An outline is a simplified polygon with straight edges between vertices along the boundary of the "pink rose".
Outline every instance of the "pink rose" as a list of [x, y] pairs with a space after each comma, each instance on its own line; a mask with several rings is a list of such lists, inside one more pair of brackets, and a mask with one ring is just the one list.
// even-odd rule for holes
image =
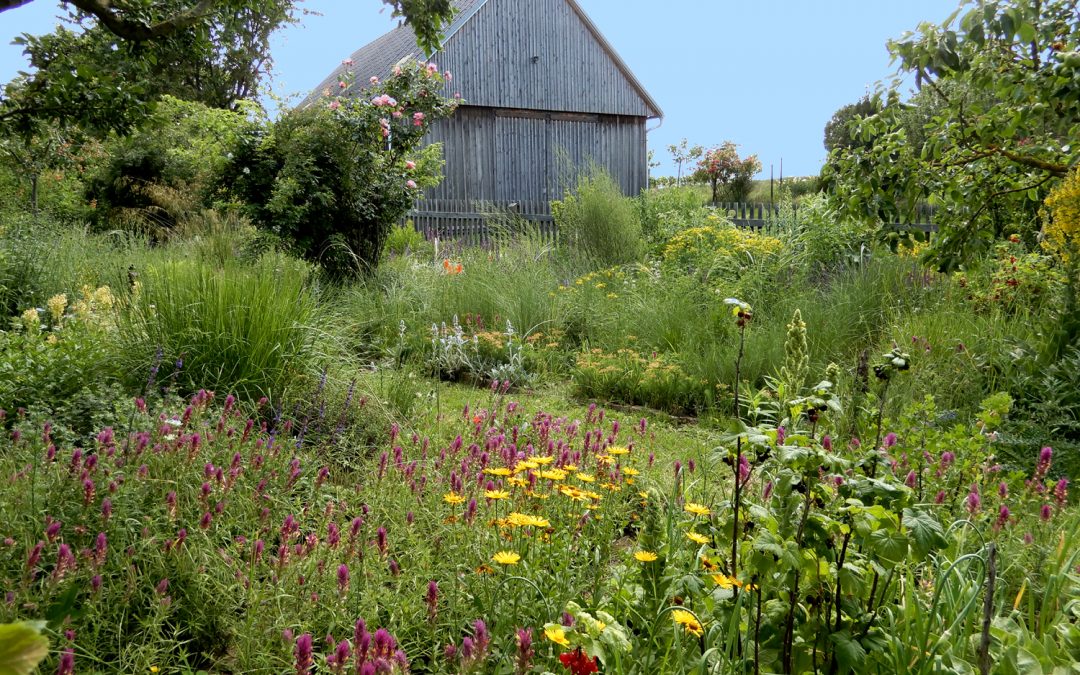
[[375, 76], [372, 76], [369, 81], [373, 85], [375, 85], [379, 83], [379, 78]]
[[412, 170], [416, 168], [415, 162], [414, 162], [410, 160], [405, 162], [405, 166], [407, 170]]
[[334, 100], [328, 106], [330, 110], [337, 110], [340, 106], [340, 102], [336, 100]]
[[406, 181], [406, 186], [410, 189], [414, 189], [418, 186], [417, 185], [415, 181], [410, 179], [411, 180]]
[[444, 79], [448, 82], [452, 81], [452, 77], [451, 73], [449, 70], [445, 71], [443, 75]]
[[342, 81], [339, 81], [339, 88], [341, 89], [345, 89], [347, 86], [346, 82]]
[[422, 126], [425, 115], [423, 112], [415, 112], [412, 117], [414, 126]]
[[348, 67], [353, 65], [354, 63], [353, 59], [349, 58], [342, 61], [342, 65]]

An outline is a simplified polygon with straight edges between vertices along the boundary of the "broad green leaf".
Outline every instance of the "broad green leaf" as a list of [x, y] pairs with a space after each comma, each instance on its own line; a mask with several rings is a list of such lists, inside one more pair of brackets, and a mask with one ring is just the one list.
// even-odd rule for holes
[[849, 631], [844, 630], [833, 633], [829, 636], [835, 646], [835, 652], [840, 672], [862, 672], [867, 655], [865, 650], [858, 640], [852, 637]]
[[44, 622], [22, 622], [24, 623], [0, 624], [0, 675], [28, 675], [36, 670], [37, 666], [48, 654], [49, 641], [41, 632]]
[[932, 551], [946, 546], [948, 542], [942, 526], [935, 516], [926, 511], [912, 508], [904, 508], [903, 513], [903, 524], [911, 534], [911, 546], [918, 559], [922, 560]]

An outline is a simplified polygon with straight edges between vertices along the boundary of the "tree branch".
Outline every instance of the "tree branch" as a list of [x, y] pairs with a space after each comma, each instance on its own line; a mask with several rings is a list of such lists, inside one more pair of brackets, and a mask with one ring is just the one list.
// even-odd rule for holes
[[[218, 4], [219, 0], [201, 0], [189, 9], [152, 25], [123, 17], [111, 5], [111, 0], [64, 0], [84, 12], [96, 17], [103, 26], [118, 37], [135, 42], [141, 42], [163, 37], [190, 27], [202, 19]], [[0, 0], [0, 13], [28, 4], [34, 0]]]
[[7, 11], [5, 10], [13, 9], [32, 2], [32, 0], [0, 0], [0, 12]]
[[141, 22], [121, 17], [112, 9], [110, 0], [67, 0], [81, 10], [98, 18], [103, 26], [119, 37], [136, 42], [140, 42], [159, 38], [185, 29], [202, 20], [219, 0], [201, 0], [192, 8], [149, 26]]
[[1069, 165], [1050, 162], [1032, 156], [1020, 154], [1004, 149], [999, 150], [1001, 155], [1016, 163], [1048, 172], [1054, 176], [1061, 177], [1067, 175], [1070, 169]]

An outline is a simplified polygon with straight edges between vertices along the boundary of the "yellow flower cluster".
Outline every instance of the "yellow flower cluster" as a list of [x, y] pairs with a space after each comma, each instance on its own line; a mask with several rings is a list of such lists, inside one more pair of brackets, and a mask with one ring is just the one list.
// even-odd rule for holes
[[1067, 263], [1080, 247], [1080, 167], [1064, 179], [1050, 194], [1045, 201], [1043, 233], [1043, 247]]
[[68, 300], [66, 294], [58, 294], [49, 298], [46, 303], [49, 312], [55, 322], [58, 323], [63, 316], [65, 309], [67, 308]]
[[777, 238], [723, 224], [689, 228], [681, 231], [669, 240], [663, 251], [663, 259], [665, 264], [697, 269], [710, 266], [716, 261], [723, 258], [744, 258], [748, 256], [756, 260], [776, 253], [782, 249], [782, 242]]

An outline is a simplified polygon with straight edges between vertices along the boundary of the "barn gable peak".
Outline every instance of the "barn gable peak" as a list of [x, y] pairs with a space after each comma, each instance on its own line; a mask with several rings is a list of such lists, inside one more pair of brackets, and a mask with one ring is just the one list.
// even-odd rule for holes
[[[447, 97], [459, 93], [467, 105], [501, 108], [608, 114], [653, 118], [662, 117], [662, 111], [576, 0], [454, 0], [456, 14], [445, 32], [442, 49], [434, 55], [426, 55], [417, 47], [413, 31], [406, 25], [399, 26], [356, 51], [351, 57], [355, 88], [361, 88], [372, 77], [387, 77], [395, 65], [406, 59], [436, 60], [442, 68], [451, 70], [454, 77], [444, 92]], [[340, 66], [309, 96], [309, 101], [342, 79], [344, 66]]]

